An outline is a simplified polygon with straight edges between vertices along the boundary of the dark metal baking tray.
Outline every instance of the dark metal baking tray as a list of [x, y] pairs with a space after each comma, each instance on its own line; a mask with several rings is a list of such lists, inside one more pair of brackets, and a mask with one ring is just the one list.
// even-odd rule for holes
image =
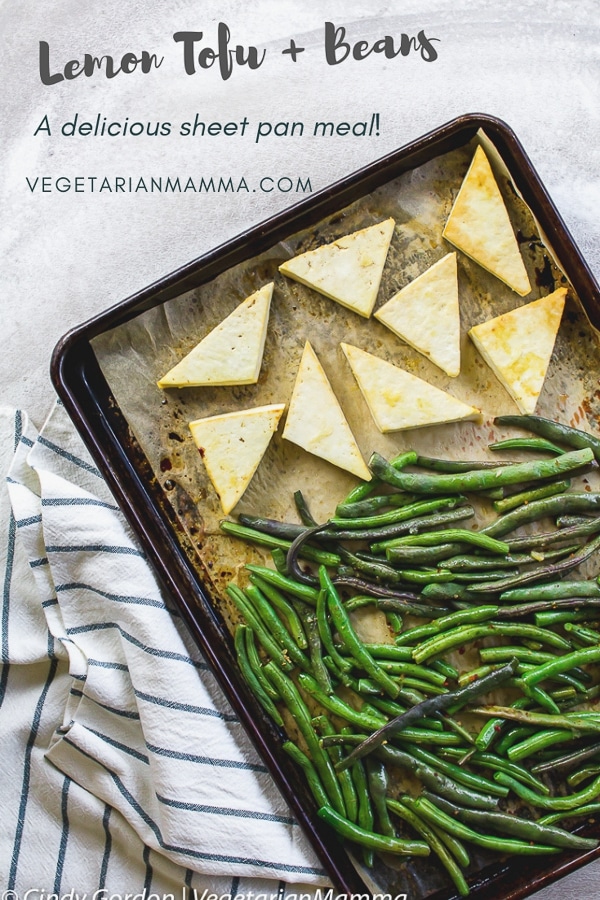
[[[194, 565], [193, 533], [184, 528], [108, 384], [93, 347], [93, 340], [154, 308], [206, 284], [241, 263], [257, 258], [275, 245], [317, 225], [387, 183], [447, 153], [467, 146], [482, 129], [508, 169], [515, 190], [533, 215], [546, 252], [565, 275], [593, 327], [600, 328], [600, 290], [517, 138], [503, 122], [488, 115], [464, 115], [338, 182], [193, 261], [68, 333], [56, 346], [50, 371], [56, 390], [139, 539], [167, 592], [171, 595], [262, 758], [305, 831], [337, 890], [349, 894], [376, 892], [378, 886], [364, 881], [342, 843], [316, 815], [316, 806], [293, 763], [280, 750], [280, 733], [256, 702], [238, 672], [229, 631], [210, 598], [198, 567]], [[523, 897], [600, 855], [600, 850], [582, 854], [561, 854], [556, 858], [528, 859], [526, 868], [510, 860], [486, 861], [482, 869], [470, 878], [472, 896], [482, 900]], [[424, 889], [429, 900], [454, 897], [452, 887], [434, 878]], [[418, 886], [398, 882], [393, 893], [414, 896]]]

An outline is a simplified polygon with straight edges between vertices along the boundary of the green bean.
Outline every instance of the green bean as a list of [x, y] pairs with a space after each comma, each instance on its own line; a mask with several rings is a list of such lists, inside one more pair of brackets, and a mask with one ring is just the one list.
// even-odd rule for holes
[[264, 691], [272, 700], [280, 700], [279, 695], [264, 673], [262, 663], [256, 645], [254, 631], [248, 626], [246, 626], [245, 635], [245, 646], [246, 652], [250, 666]]
[[250, 573], [250, 582], [261, 591], [261, 592], [282, 615], [287, 623], [288, 629], [297, 645], [301, 649], [307, 649], [308, 646], [306, 637], [300, 620], [296, 611], [293, 607], [279, 591], [271, 584], [255, 574]]
[[[374, 825], [374, 816], [371, 799], [368, 788], [367, 777], [362, 763], [359, 759], [351, 768], [350, 773], [354, 783], [357, 796], [358, 805], [357, 824], [367, 832], [372, 832]], [[373, 849], [367, 846], [363, 846], [363, 859], [364, 863], [368, 868], [372, 868], [374, 861]]]
[[303, 524], [308, 527], [314, 527], [317, 523], [311, 513], [306, 500], [301, 490], [296, 490], [293, 495], [296, 508]]
[[509, 568], [513, 566], [526, 565], [530, 564], [535, 560], [528, 554], [513, 554], [507, 553], [504, 557], [494, 556], [489, 557], [485, 556], [463, 554], [448, 558], [440, 561], [439, 567], [443, 569], [447, 569], [457, 573], [462, 572], [471, 572], [491, 570], [499, 568]]
[[426, 667], [417, 665], [413, 663], [390, 660], [380, 660], [379, 665], [388, 675], [405, 676], [421, 679], [423, 681], [428, 681], [438, 687], [445, 688], [447, 677], [440, 673], [431, 670]]
[[429, 667], [443, 674], [448, 680], [457, 680], [459, 676], [458, 670], [444, 659], [438, 659], [430, 662]]
[[414, 643], [430, 636], [439, 634], [451, 628], [465, 624], [472, 624], [482, 622], [494, 617], [498, 610], [498, 605], [486, 605], [479, 607], [457, 611], [436, 620], [426, 625], [414, 627], [402, 633], [396, 640], [397, 646], [407, 643]]
[[235, 632], [234, 640], [238, 663], [242, 674], [256, 698], [265, 711], [279, 726], [283, 726], [283, 721], [277, 709], [271, 699], [264, 690], [261, 684], [255, 674], [249, 661], [246, 650], [245, 637], [248, 626], [239, 623]]
[[494, 502], [493, 506], [496, 512], [501, 513], [510, 511], [520, 506], [528, 504], [536, 500], [541, 500], [551, 496], [564, 493], [569, 488], [571, 483], [569, 479], [565, 479], [549, 483], [536, 488], [518, 492]]
[[294, 664], [306, 670], [310, 669], [309, 660], [299, 648], [269, 603], [267, 599], [255, 585], [249, 585], [245, 593], [247, 598], [251, 603], [256, 613], [262, 620], [272, 636], [280, 646], [285, 656], [289, 657]]
[[475, 514], [473, 507], [464, 505], [441, 512], [437, 512], [427, 516], [417, 516], [387, 525], [382, 525], [376, 528], [346, 529], [337, 528], [335, 531], [329, 528], [320, 533], [322, 539], [334, 537], [338, 540], [369, 541], [371, 553], [385, 553], [387, 546], [398, 538], [408, 534], [415, 534], [443, 526], [452, 525], [465, 519], [472, 519]]
[[494, 671], [494, 667], [489, 665], [483, 665], [462, 673], [459, 677], [458, 683], [461, 687], [473, 682], [489, 674]]
[[[559, 600], [534, 602], [509, 607], [505, 607], [498, 612], [497, 618], [503, 620], [543, 613], [547, 611], [574, 610], [581, 610], [582, 608], [591, 611], [585, 614], [589, 615], [593, 608], [600, 612], [600, 599], [564, 598]], [[569, 616], [564, 620], [569, 622]]]
[[253, 630], [257, 639], [268, 655], [280, 665], [282, 669], [289, 670], [293, 668], [293, 664], [289, 658], [284, 653], [263, 624], [241, 590], [237, 586], [230, 584], [227, 588], [227, 594], [232, 600], [245, 621]]
[[403, 627], [403, 623], [402, 619], [400, 615], [394, 611], [385, 611], [385, 616], [390, 630], [394, 635], [400, 633]]
[[[254, 543], [262, 543], [266, 546], [287, 551], [290, 542], [300, 535], [306, 533], [307, 527], [303, 524], [284, 522], [270, 518], [241, 513], [238, 517], [238, 524], [225, 519], [222, 523], [222, 530]], [[264, 535], [264, 541], [255, 540], [260, 534]]]
[[410, 662], [412, 659], [412, 654], [409, 648], [400, 647], [395, 644], [379, 643], [365, 643], [365, 647], [372, 656], [379, 659], [384, 659], [401, 662]]
[[342, 505], [348, 505], [357, 502], [359, 502], [368, 497], [381, 483], [376, 479], [372, 479], [366, 482], [361, 482], [353, 488], [351, 490], [342, 502]]
[[338, 517], [331, 517], [328, 523], [332, 527], [352, 530], [377, 528], [417, 517], [444, 509], [453, 509], [458, 505], [467, 501], [464, 497], [451, 496], [434, 498], [430, 500], [420, 500], [412, 504], [371, 516], [354, 518]]
[[[478, 750], [483, 751], [488, 750], [491, 746], [500, 736], [504, 729], [505, 724], [505, 720], [497, 717], [491, 719], [481, 728], [479, 733], [475, 739], [475, 744]], [[513, 708], [522, 709], [530, 705], [532, 701], [527, 697], [520, 697], [512, 704]]]
[[405, 731], [407, 727], [424, 715], [450, 709], [458, 709], [474, 697], [487, 692], [500, 685], [515, 673], [516, 661], [505, 666], [477, 682], [439, 696], [427, 699], [418, 704], [379, 728], [357, 747], [353, 749], [342, 765], [346, 767], [355, 759], [360, 758], [378, 747], [391, 737]]
[[453, 580], [453, 573], [430, 569], [424, 570], [419, 570], [399, 569], [397, 573], [399, 580], [406, 583], [420, 585], [425, 585], [435, 583], [446, 583]]
[[[356, 570], [369, 576], [376, 580], [385, 584], [397, 584], [401, 582], [401, 578], [396, 570], [382, 562], [365, 560], [347, 550], [343, 550], [343, 557], [344, 561], [353, 566]], [[335, 579], [336, 585], [340, 579]]]
[[595, 646], [571, 652], [539, 666], [535, 669], [523, 676], [523, 680], [530, 685], [534, 685], [546, 679], [551, 678], [558, 674], [569, 671], [574, 667], [591, 663], [596, 663], [600, 661], [600, 646]]
[[516, 568], [500, 568], [494, 571], [456, 572], [451, 573], [454, 583], [470, 586], [477, 583], [486, 583], [490, 584], [510, 575], [517, 575], [520, 571]]
[[379, 728], [386, 721], [386, 717], [379, 713], [376, 718], [372, 713], [365, 713], [352, 707], [341, 698], [336, 695], [325, 695], [321, 690], [316, 680], [310, 675], [306, 673], [301, 673], [298, 678], [298, 684], [324, 708], [348, 722], [361, 728], [372, 730]]
[[271, 557], [275, 566], [276, 571], [282, 575], [286, 577], [288, 573], [287, 568], [286, 554], [282, 550], [278, 548], [273, 548], [271, 551]]
[[308, 643], [309, 657], [311, 662], [312, 672], [323, 691], [328, 694], [333, 693], [333, 688], [329, 672], [323, 660], [322, 646], [317, 619], [317, 613], [315, 609], [302, 603], [301, 601], [296, 601], [299, 615], [303, 623]]
[[598, 618], [600, 615], [600, 610], [595, 609], [573, 610], [570, 609], [562, 611], [562, 610], [555, 611], [551, 609], [547, 611], [537, 612], [535, 615], [535, 622], [540, 627], [546, 627], [567, 622], [587, 621], [593, 618]]
[[570, 426], [564, 425], [542, 417], [533, 415], [511, 416], [499, 416], [494, 420], [495, 424], [502, 426], [506, 425], [519, 427], [553, 441], [557, 441], [578, 449], [585, 448], [592, 448], [595, 458], [600, 461], [600, 441], [592, 435]]
[[[361, 482], [353, 488], [342, 502], [343, 505], [349, 504], [360, 501], [369, 496], [376, 488], [381, 487], [381, 483], [378, 478], [373, 478], [369, 481], [365, 482]], [[416, 453], [413, 451], [407, 451], [399, 454], [390, 461], [390, 465], [398, 468], [402, 468], [407, 465], [412, 464], [416, 461]]]
[[430, 469], [437, 472], [451, 474], [460, 474], [477, 470], [495, 469], [501, 466], [513, 465], [514, 463], [506, 461], [500, 461], [478, 460], [473, 461], [438, 459], [419, 455], [416, 461], [416, 465], [420, 467]]
[[512, 761], [520, 761], [529, 757], [555, 744], [573, 740], [573, 731], [557, 729], [555, 730], [550, 729], [530, 736], [510, 747], [507, 752], [508, 758]]
[[406, 749], [414, 758], [429, 765], [450, 777], [456, 782], [481, 793], [485, 793], [501, 797], [505, 797], [509, 794], [507, 789], [484, 777], [470, 772], [462, 767], [446, 760], [423, 748], [412, 746]]
[[[600, 732], [600, 714], [584, 712], [577, 713], [569, 712], [556, 715], [525, 710], [521, 710], [508, 707], [490, 705], [486, 707], [473, 709], [474, 713], [513, 720], [525, 725], [538, 726], [549, 728], [568, 728], [575, 731], [592, 732]], [[595, 648], [599, 654], [600, 648]]]
[[477, 832], [443, 812], [439, 808], [424, 797], [419, 797], [414, 803], [416, 809], [428, 822], [438, 825], [461, 839], [471, 842], [483, 847], [508, 854], [532, 855], [553, 853], [557, 852], [557, 848], [532, 842], [526, 842], [510, 838], [503, 838], [496, 836], [483, 835]]
[[376, 755], [388, 764], [405, 769], [413, 773], [424, 785], [452, 802], [471, 807], [490, 810], [497, 808], [497, 796], [481, 793], [458, 783], [448, 776], [421, 760], [415, 760], [412, 754], [412, 747], [410, 754], [388, 744], [377, 747]]
[[389, 493], [376, 495], [363, 500], [350, 503], [342, 503], [337, 506], [335, 512], [335, 516], [339, 518], [354, 518], [371, 515], [381, 508], [390, 507], [403, 507], [412, 503], [417, 499], [415, 495], [408, 494], [403, 493]]
[[584, 747], [580, 747], [576, 750], [563, 756], [554, 757], [546, 762], [537, 763], [530, 771], [538, 773], [554, 772], [558, 769], [568, 769], [596, 756], [600, 753], [600, 743], [596, 743]]
[[589, 766], [574, 773], [567, 778], [567, 784], [571, 787], [575, 787], [587, 780], [600, 774], [600, 765], [593, 766]]
[[[386, 524], [358, 527], [345, 527], [341, 524], [323, 526], [314, 536], [316, 541], [366, 541], [373, 542], [373, 548], [383, 547], [388, 541], [405, 534], [410, 534], [467, 519], [474, 517], [474, 508], [469, 505], [464, 505], [457, 508], [453, 508], [427, 515], [415, 516]], [[380, 552], [377, 548], [373, 552]], [[353, 520], [347, 520], [349, 524]]]
[[369, 832], [338, 814], [332, 807], [327, 806], [320, 808], [317, 815], [344, 837], [372, 849], [400, 855], [418, 856], [423, 857], [429, 855], [429, 847], [425, 842], [417, 841], [410, 841]]
[[[353, 779], [348, 771], [338, 772], [338, 779], [344, 800], [347, 818], [353, 822], [357, 822], [358, 810], [358, 801], [355, 787]], [[316, 730], [324, 736], [328, 736], [335, 733], [334, 727], [325, 715], [320, 715], [313, 718], [312, 723]], [[342, 757], [341, 747], [332, 745], [327, 750], [333, 765], [340, 761]]]
[[370, 596], [353, 597], [343, 603], [348, 611], [372, 604], [382, 611], [392, 610], [399, 613], [404, 613], [417, 616], [434, 618], [448, 613], [448, 609], [444, 607], [437, 607], [424, 603], [418, 603], [419, 595], [409, 591], [395, 591], [386, 586], [367, 583], [359, 579], [349, 578], [343, 578], [337, 577], [332, 580], [336, 587], [353, 587], [360, 590], [371, 591]]
[[[477, 750], [469, 756], [469, 762], [473, 765], [478, 765], [496, 771], [503, 771], [532, 788], [532, 789], [541, 793], [550, 794], [549, 788], [541, 781], [534, 776], [529, 770], [493, 753]], [[447, 756], [455, 758], [454, 754], [462, 753], [454, 748], [445, 748], [440, 752]]]
[[497, 772], [494, 777], [497, 782], [509, 788], [520, 798], [538, 808], [559, 811], [575, 810], [580, 806], [593, 800], [600, 794], [600, 776], [585, 788], [578, 792], [567, 796], [548, 797], [539, 795], [504, 772]]
[[293, 681], [281, 671], [281, 669], [272, 661], [265, 665], [265, 672], [272, 681], [291, 715], [295, 721], [309, 751], [311, 759], [319, 775], [331, 803], [340, 814], [345, 814], [345, 806], [339, 783], [330, 759], [322, 748], [312, 725], [310, 714], [300, 694]]
[[463, 550], [466, 545], [457, 543], [443, 543], [438, 546], [430, 547], [425, 547], [406, 545], [399, 545], [394, 547], [395, 564], [427, 565], [431, 565], [447, 558], [455, 555]]
[[486, 489], [533, 480], [549, 478], [570, 472], [589, 464], [595, 455], [589, 448], [565, 453], [561, 456], [548, 460], [538, 460], [485, 470], [476, 470], [460, 474], [423, 475], [394, 470], [386, 460], [377, 453], [372, 454], [369, 466], [374, 475], [394, 487], [414, 493], [461, 493]]
[[[440, 584], [433, 584], [425, 586], [421, 592], [421, 597], [425, 598], [428, 600], [451, 601], [456, 608], [457, 603], [465, 603], [480, 600], [477, 596], [470, 593], [467, 587], [462, 584], [455, 582], [448, 582]], [[466, 607], [458, 607], [458, 609], [462, 609]]]
[[[440, 833], [425, 822], [421, 818], [411, 807], [412, 803], [411, 798], [403, 797], [403, 802], [391, 799], [387, 800], [388, 807], [397, 815], [409, 824], [422, 837], [437, 856], [449, 875], [460, 895], [466, 897], [469, 893], [469, 887], [459, 867], [442, 841]], [[468, 857], [463, 862], [463, 866], [468, 864]]]
[[570, 643], [555, 633], [541, 629], [536, 626], [520, 623], [514, 625], [496, 621], [491, 623], [466, 626], [461, 626], [435, 636], [418, 645], [413, 651], [413, 660], [420, 664], [430, 657], [443, 653], [457, 646], [461, 646], [484, 637], [493, 636], [515, 636], [542, 642], [560, 649], [570, 649]]
[[[229, 535], [267, 547], [281, 549], [287, 552], [292, 544], [292, 541], [274, 536], [224, 519], [220, 524], [221, 529]], [[302, 555], [306, 558], [316, 562], [331, 566], [339, 565], [340, 559], [336, 554], [321, 550], [321, 549], [303, 545]], [[304, 536], [304, 530], [300, 536]]]
[[[600, 508], [600, 493], [574, 492], [567, 493], [534, 501], [502, 515], [481, 530], [491, 536], [502, 536], [521, 526], [543, 518], [567, 512], [597, 512]], [[569, 529], [564, 529], [555, 535], [560, 538], [567, 532], [573, 532]], [[593, 520], [590, 524], [595, 524]]]
[[367, 782], [380, 829], [382, 833], [391, 837], [396, 837], [395, 830], [390, 819], [388, 809], [386, 803], [386, 797], [389, 785], [389, 780], [387, 771], [382, 761], [371, 758], [366, 761]]
[[577, 836], [561, 829], [542, 825], [532, 820], [501, 812], [491, 812], [470, 809], [458, 808], [439, 797], [426, 792], [422, 796], [427, 800], [437, 806], [445, 814], [456, 818], [467, 825], [506, 833], [526, 841], [537, 841], [557, 847], [566, 849], [587, 850], [594, 849], [598, 844], [597, 840]]
[[495, 451], [501, 451], [515, 449], [531, 451], [550, 452], [561, 456], [565, 451], [547, 439], [541, 438], [512, 438], [493, 443], [488, 445], [488, 449]]
[[[496, 646], [494, 647], [482, 648], [479, 652], [482, 662], [504, 662], [515, 657], [520, 662], [538, 665], [556, 659], [556, 655], [548, 652], [538, 651], [531, 650], [525, 647], [511, 646]], [[587, 678], [591, 677], [587, 673], [580, 669], [575, 669], [574, 674], [579, 678]]]
[[538, 820], [540, 825], [552, 825], [565, 818], [579, 818], [593, 816], [600, 813], [600, 803], [590, 803], [582, 806], [577, 809], [568, 811], [562, 811], [545, 815]]
[[321, 581], [322, 589], [326, 590], [329, 609], [332, 619], [345, 648], [361, 667], [370, 675], [393, 700], [399, 692], [398, 686], [376, 662], [357, 635], [335, 588], [330, 579], [325, 567], [320, 567], [319, 574]]
[[329, 803], [329, 799], [318, 774], [316, 769], [310, 759], [291, 741], [287, 741], [282, 745], [282, 749], [302, 768], [305, 774], [308, 785], [318, 806], [321, 807]]
[[543, 567], [537, 568], [521, 574], [496, 581], [492, 584], [479, 584], [470, 586], [471, 591], [481, 593], [498, 590], [502, 591], [516, 586], [530, 583], [555, 576], [560, 576], [583, 563], [600, 548], [600, 535], [583, 547], [579, 554], [571, 556], [566, 560]]
[[327, 612], [327, 587], [324, 585], [321, 589], [317, 598], [316, 611], [316, 618], [319, 635], [324, 648], [332, 661], [336, 670], [341, 674], [349, 672], [352, 667], [352, 663], [348, 660], [344, 659], [338, 651], [334, 643], [330, 628]]
[[505, 543], [489, 537], [485, 533], [456, 528], [443, 530], [436, 532], [405, 536], [396, 539], [393, 543], [389, 543], [385, 553], [390, 562], [395, 560], [394, 552], [396, 547], [409, 546], [436, 547], [440, 544], [455, 542], [471, 544], [501, 555], [509, 554], [509, 545]]
[[273, 570], [263, 566], [252, 564], [247, 564], [246, 569], [250, 572], [257, 574], [265, 580], [281, 590], [314, 606], [318, 595], [318, 589], [295, 581], [291, 578]]
[[525, 588], [520, 588], [504, 592], [500, 595], [500, 601], [505, 602], [543, 600], [552, 600], [571, 597], [594, 598], [600, 598], [600, 586], [597, 581], [561, 581], [548, 584], [536, 585]]
[[588, 629], [570, 622], [566, 622], [564, 628], [573, 637], [575, 637], [583, 644], [587, 646], [593, 646], [600, 643], [600, 633], [597, 631], [592, 629]]

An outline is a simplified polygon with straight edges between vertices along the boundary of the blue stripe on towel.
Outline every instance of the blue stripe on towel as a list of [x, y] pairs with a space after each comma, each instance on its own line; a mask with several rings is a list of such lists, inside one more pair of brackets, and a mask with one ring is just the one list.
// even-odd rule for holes
[[115, 786], [123, 798], [153, 833], [159, 846], [164, 850], [198, 859], [252, 866], [259, 868], [273, 868], [293, 874], [317, 874], [321, 876], [327, 875], [324, 870], [310, 866], [297, 866], [266, 860], [221, 854], [201, 852], [195, 849], [169, 844], [164, 841], [159, 827], [125, 786], [119, 776], [100, 761], [92, 757], [66, 737], [64, 740], [85, 756], [91, 759], [103, 768], [111, 777]]
[[112, 511], [119, 512], [119, 506], [91, 497], [60, 497], [58, 498], [42, 498], [41, 503], [42, 507], [75, 506], [96, 506], [108, 509]]
[[52, 660], [49, 667], [49, 671], [36, 706], [30, 731], [25, 750], [22, 787], [19, 805], [15, 840], [10, 870], [7, 882], [7, 889], [14, 891], [22, 841], [31, 774], [31, 756], [39, 728], [44, 704], [49, 690], [55, 676], [58, 664], [57, 660]]
[[134, 689], [135, 696], [139, 699], [157, 705], [181, 711], [218, 718], [228, 722], [239, 722], [238, 717], [234, 714], [222, 713], [215, 709], [182, 703], [148, 694], [138, 690]]
[[72, 582], [63, 584], [56, 585], [55, 589], [57, 593], [66, 592], [72, 590], [87, 590], [109, 600], [119, 603], [148, 606], [161, 609], [167, 609], [164, 601], [141, 596], [127, 595], [121, 595], [101, 590], [89, 584], [81, 582]]
[[118, 623], [110, 622], [104, 622], [102, 623], [92, 623], [88, 625], [71, 628], [66, 629], [69, 635], [73, 635], [103, 630], [116, 629], [123, 639], [151, 655], [176, 661], [183, 662], [203, 671], [209, 671], [208, 665], [203, 662], [197, 661], [186, 655], [172, 651], [164, 650], [146, 645], [124, 630]]
[[102, 858], [99, 881], [99, 887], [103, 888], [106, 882], [109, 862], [112, 848], [112, 837], [110, 829], [110, 825], [111, 807], [106, 803], [102, 820], [102, 825], [105, 836], [105, 844]]
[[144, 559], [146, 558], [143, 552], [133, 547], [127, 546], [96, 544], [85, 544], [81, 545], [47, 545], [45, 550], [49, 553], [100, 552], [137, 556]]
[[238, 769], [263, 773], [267, 773], [267, 769], [264, 765], [260, 764], [249, 763], [242, 761], [203, 756], [161, 747], [146, 743], [147, 749], [154, 754], [165, 757], [215, 767], [220, 767]]
[[171, 799], [157, 794], [157, 800], [167, 806], [177, 809], [182, 809], [187, 811], [204, 813], [274, 822], [280, 823], [296, 827], [297, 823], [293, 817], [261, 812], [253, 810], [249, 810], [190, 803]]
[[102, 478], [100, 471], [96, 467], [91, 465], [84, 460], [65, 450], [41, 435], [37, 438], [39, 443], [59, 456], [74, 464], [78, 467], [93, 474], [99, 478]]
[[61, 797], [61, 808], [62, 830], [58, 856], [57, 858], [54, 887], [54, 893], [58, 895], [60, 891], [69, 834], [68, 801], [69, 788], [71, 783], [71, 779], [65, 775]]

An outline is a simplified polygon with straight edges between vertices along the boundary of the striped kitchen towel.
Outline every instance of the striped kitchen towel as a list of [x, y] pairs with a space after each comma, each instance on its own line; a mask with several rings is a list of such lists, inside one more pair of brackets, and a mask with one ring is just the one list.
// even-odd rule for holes
[[[46, 661], [64, 670], [66, 689], [52, 699], [55, 719], [44, 755], [45, 763], [101, 802], [101, 809], [117, 811], [148, 848], [187, 870], [218, 877], [273, 879], [304, 884], [327, 884], [326, 877], [299, 827], [252, 747], [175, 609], [161, 593], [149, 565], [61, 405], [57, 405], [39, 435], [23, 421], [16, 433], [14, 456], [6, 480], [13, 516], [6, 530], [9, 547], [6, 565], [10, 568], [18, 551], [28, 562], [32, 586], [28, 603], [3, 604], [3, 663], [35, 664], [44, 649]], [[18, 681], [10, 700], [18, 705]]]

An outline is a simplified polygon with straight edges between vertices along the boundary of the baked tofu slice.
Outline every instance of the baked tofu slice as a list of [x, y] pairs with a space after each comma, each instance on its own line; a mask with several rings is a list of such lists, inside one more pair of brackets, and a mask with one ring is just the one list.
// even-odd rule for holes
[[442, 236], [484, 268], [504, 282], [521, 296], [527, 295], [532, 289], [507, 210], [483, 147], [478, 146], [453, 206]]
[[371, 315], [377, 296], [388, 251], [395, 224], [393, 218], [381, 222], [340, 238], [335, 241], [299, 255], [282, 264], [279, 268], [280, 272], [367, 318]]
[[158, 388], [216, 385], [239, 385], [256, 383], [260, 372], [267, 330], [271, 300], [274, 285], [270, 282], [248, 297], [228, 316], [210, 332], [176, 365], [158, 381]]
[[265, 453], [283, 412], [286, 404], [273, 404], [195, 420], [189, 423], [189, 427], [210, 479], [219, 497], [224, 514], [228, 514], [236, 505], [246, 490]]
[[481, 355], [513, 399], [523, 414], [533, 414], [543, 386], [562, 317], [567, 290], [561, 287], [549, 295], [475, 326], [468, 333]]
[[460, 370], [460, 324], [457, 267], [457, 255], [452, 251], [403, 288], [374, 313], [375, 317], [399, 337], [428, 358], [451, 377], [458, 377]]
[[477, 420], [481, 418], [480, 410], [470, 406], [391, 363], [349, 344], [342, 343], [341, 346], [378, 429], [383, 433], [466, 420]]
[[306, 342], [294, 386], [283, 433], [283, 437], [315, 455], [367, 481], [371, 479], [371, 474], [364, 461], [352, 432], [324, 371], [310, 343]]

